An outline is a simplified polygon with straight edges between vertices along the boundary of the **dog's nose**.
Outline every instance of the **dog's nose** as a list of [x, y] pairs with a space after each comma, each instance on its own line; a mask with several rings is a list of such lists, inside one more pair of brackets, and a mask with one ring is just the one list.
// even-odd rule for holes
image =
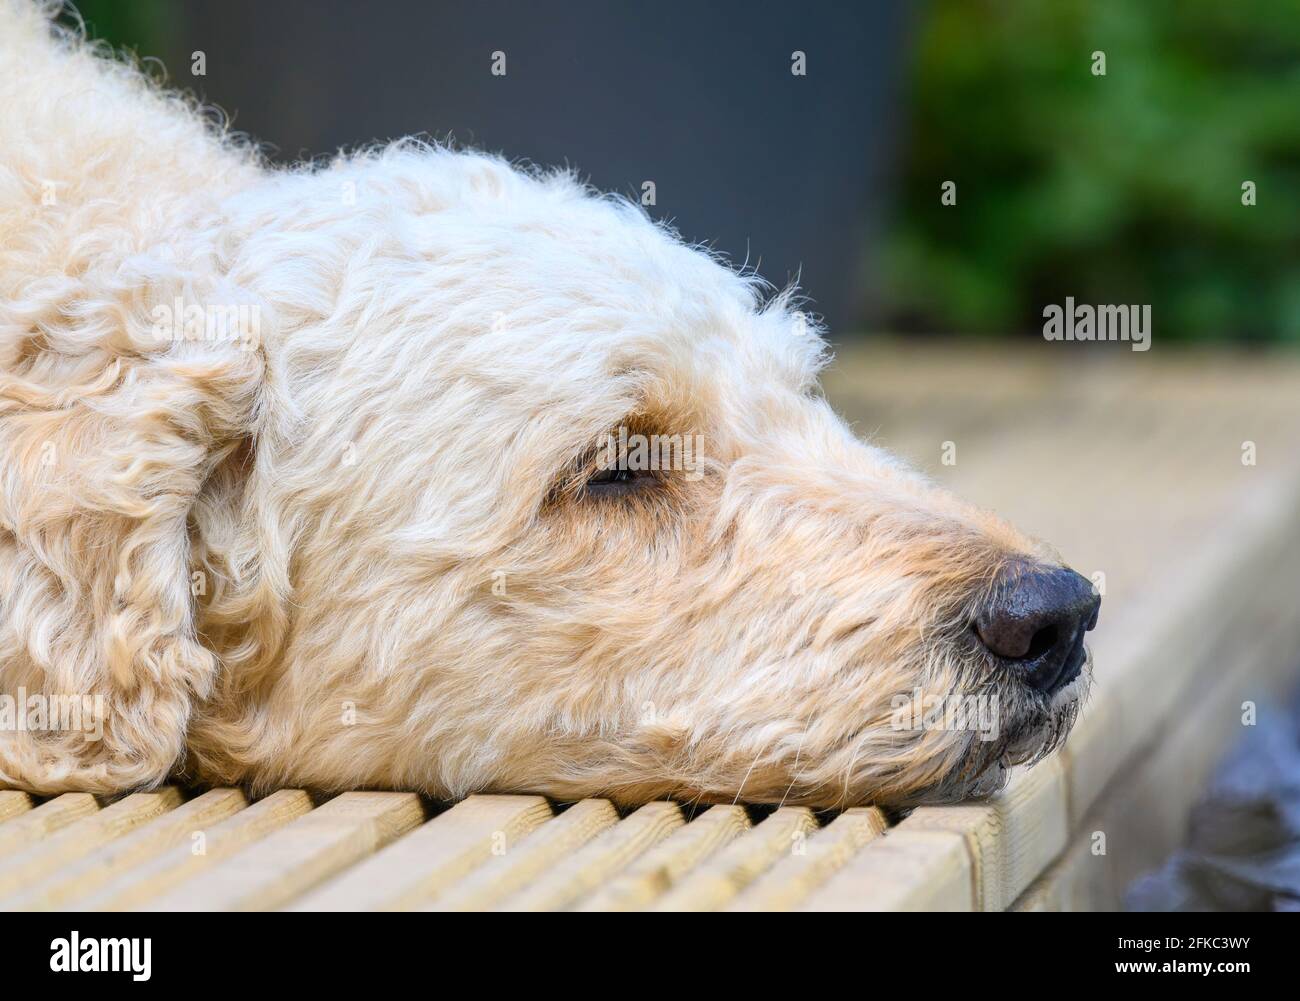
[[1005, 581], [995, 589], [995, 597], [977, 617], [974, 630], [986, 648], [1007, 662], [1019, 677], [1030, 686], [1049, 695], [1065, 687], [1079, 675], [1085, 661], [1084, 634], [1096, 625], [1101, 600], [1088, 580], [1068, 568], [1026, 567], [1016, 566], [1009, 571]]

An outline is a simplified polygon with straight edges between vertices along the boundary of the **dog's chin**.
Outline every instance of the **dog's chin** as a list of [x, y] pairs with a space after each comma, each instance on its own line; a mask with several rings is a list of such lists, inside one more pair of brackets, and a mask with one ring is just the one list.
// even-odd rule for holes
[[1013, 765], [1005, 756], [984, 763], [974, 772], [965, 767], [950, 775], [940, 782], [903, 798], [894, 805], [899, 808], [908, 809], [921, 806], [939, 806], [986, 798], [995, 794], [1005, 787], [1009, 779]]
[[969, 748], [956, 767], [939, 782], [909, 795], [889, 805], [904, 808], [927, 805], [946, 805], [987, 798], [1001, 791], [1007, 784], [1015, 766], [1032, 766], [1062, 746], [1073, 726], [1090, 690], [1091, 672], [1089, 663], [1071, 683], [1048, 699], [1036, 697], [1023, 704], [1018, 698], [1009, 725], [997, 740], [981, 740], [978, 735], [972, 737]]

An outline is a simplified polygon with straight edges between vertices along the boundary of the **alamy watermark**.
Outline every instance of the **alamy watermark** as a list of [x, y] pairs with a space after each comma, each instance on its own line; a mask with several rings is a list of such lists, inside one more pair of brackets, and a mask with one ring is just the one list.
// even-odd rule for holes
[[704, 455], [703, 435], [694, 434], [672, 435], [629, 433], [626, 427], [619, 427], [617, 434], [609, 433], [597, 448], [597, 468], [602, 471], [618, 470], [631, 471], [681, 471], [687, 481], [695, 481], [703, 476], [702, 466]]
[[1151, 343], [1151, 305], [1076, 305], [1073, 297], [1066, 297], [1064, 306], [1053, 304], [1046, 306], [1043, 311], [1044, 322], [1043, 335], [1047, 341], [1126, 341], [1131, 343], [1132, 350], [1142, 352], [1149, 350]]
[[185, 303], [179, 296], [171, 303], [161, 303], [151, 310], [153, 337], [159, 341], [182, 342], [238, 342], [241, 347], [252, 350], [260, 344], [261, 328], [260, 306], [254, 303], [236, 303], [214, 304]]
[[0, 693], [0, 732], [82, 732], [89, 742], [102, 740], [105, 714], [103, 695], [93, 695], [29, 693], [20, 685], [16, 694]]
[[955, 693], [925, 693], [918, 687], [909, 694], [896, 694], [891, 701], [891, 728], [900, 731], [964, 731], [977, 732], [981, 741], [997, 740], [1000, 732], [1000, 708], [996, 699], [981, 695], [959, 695]]
[[68, 936], [53, 939], [50, 944], [49, 968], [53, 973], [66, 972], [79, 973], [90, 972], [130, 973], [133, 981], [140, 982], [151, 980], [152, 938], [114, 938], [87, 936], [83, 938], [77, 930], [72, 930]]

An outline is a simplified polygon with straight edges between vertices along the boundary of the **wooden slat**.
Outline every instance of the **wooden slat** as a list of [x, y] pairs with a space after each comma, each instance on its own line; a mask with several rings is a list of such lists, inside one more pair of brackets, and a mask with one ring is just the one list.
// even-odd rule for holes
[[[1241, 497], [1233, 521], [1233, 532], [1201, 541], [1180, 561], [1178, 574], [1163, 580], [1157, 595], [1138, 610], [1144, 614], [1126, 617], [1110, 629], [1101, 630], [1092, 644], [1099, 668], [1095, 695], [1063, 751], [1070, 773], [1072, 823], [1078, 824], [1117, 772], [1158, 736], [1160, 725], [1181, 715], [1175, 707], [1191, 693], [1218, 677], [1238, 646], [1258, 636], [1250, 622], [1259, 612], [1262, 597], [1289, 586], [1295, 563], [1283, 558], [1278, 550], [1295, 551], [1300, 529], [1293, 515], [1300, 497], [1300, 479], [1262, 478], [1258, 488]], [[1263, 625], [1266, 635], [1287, 637], [1285, 608]], [[1291, 649], [1277, 651], [1283, 661], [1297, 652], [1291, 638]]]
[[241, 851], [180, 884], [150, 903], [149, 910], [261, 910], [281, 907], [320, 882], [340, 872], [418, 825], [425, 815], [417, 796], [408, 793], [346, 792]]
[[34, 804], [30, 795], [25, 792], [14, 790], [0, 790], [0, 823], [26, 812], [32, 809]]
[[473, 795], [399, 840], [344, 875], [301, 900], [294, 910], [402, 910], [425, 904], [498, 851], [508, 852], [519, 840], [553, 815], [548, 802], [540, 796]]
[[1117, 883], [1115, 870], [1107, 856], [1095, 853], [1091, 832], [1084, 827], [1075, 835], [1065, 853], [1041, 875], [1010, 909], [1018, 911], [1057, 911], [1072, 912], [1121, 910], [1126, 883]]
[[809, 837], [801, 849], [784, 857], [731, 901], [725, 910], [734, 911], [750, 910], [761, 911], [786, 910], [797, 906], [812, 892], [819, 887], [866, 845], [883, 832], [887, 825], [886, 819], [881, 811], [875, 808], [853, 808], [842, 813], [826, 827]]
[[585, 894], [595, 889], [646, 851], [682, 826], [684, 822], [679, 806], [670, 802], [655, 802], [643, 806], [575, 853], [542, 877], [501, 903], [500, 910], [542, 911], [563, 909]]
[[595, 892], [579, 903], [576, 909], [583, 911], [627, 911], [643, 909], [668, 890], [698, 863], [748, 830], [751, 826], [744, 808], [736, 805], [716, 805], [676, 831]]
[[[1074, 728], [1058, 754], [1065, 775], [1066, 789], [1067, 821], [1070, 829], [1075, 828], [1122, 762], [1122, 752], [1126, 743], [1122, 733], [1126, 725], [1124, 709], [1115, 694], [1094, 684], [1093, 691], [1084, 706]], [[1110, 670], [1112, 658], [1103, 652], [1096, 664], [1098, 669]]]
[[231, 856], [310, 811], [313, 805], [308, 794], [301, 790], [279, 790], [212, 827], [200, 844], [181, 844], [117, 876], [97, 891], [68, 905], [73, 909], [100, 911], [126, 910], [143, 906], [200, 872]]
[[67, 793], [54, 798], [4, 824], [0, 829], [0, 866], [6, 857], [26, 848], [48, 837], [56, 831], [97, 811], [99, 807], [94, 797], [86, 793]]
[[516, 847], [484, 864], [428, 905], [425, 909], [441, 911], [486, 911], [541, 875], [617, 822], [617, 812], [608, 800], [584, 800], [571, 806], [559, 816], [543, 824]]
[[26, 890], [44, 878], [86, 856], [101, 846], [131, 831], [179, 805], [183, 799], [177, 789], [167, 787], [154, 792], [132, 794], [113, 804], [73, 822], [46, 839], [0, 861], [0, 904], [8, 904], [7, 898]]
[[123, 837], [104, 845], [73, 865], [64, 867], [6, 905], [10, 910], [47, 910], [66, 906], [76, 898], [89, 895], [119, 874], [221, 821], [246, 806], [244, 794], [238, 789], [214, 789], [157, 817]]
[[681, 878], [676, 885], [655, 903], [654, 909], [662, 911], [712, 911], [722, 907], [782, 857], [791, 853], [818, 829], [817, 820], [811, 810], [803, 807], [786, 807], [780, 809]]
[[874, 840], [804, 902], [801, 909], [811, 911], [972, 911], [975, 907], [975, 889], [971, 855], [964, 838], [960, 833], [938, 830], [905, 830], [897, 827]]
[[[1028, 770], [1017, 769], [1008, 788], [986, 802], [917, 809], [897, 827], [898, 832], [948, 831], [963, 836], [970, 854], [975, 890], [974, 906], [981, 910], [1005, 910], [1066, 846], [1067, 822], [1062, 763], [1053, 757]], [[913, 858], [919, 879], [933, 881], [936, 886], [950, 884], [954, 869], [948, 842], [936, 839], [917, 843]], [[884, 873], [896, 862], [882, 840], [863, 850], [866, 855], [884, 852], [876, 866]], [[871, 858], [860, 860], [859, 873], [871, 872]], [[927, 844], [934, 856], [927, 866], [923, 853]]]
[[[1076, 827], [1068, 853], [1036, 881], [1015, 904], [1017, 909], [1119, 909], [1126, 888], [1136, 876], [1159, 866], [1185, 836], [1187, 814], [1204, 789], [1223, 750], [1243, 734], [1242, 706], [1247, 700], [1259, 705], [1286, 698], [1294, 682], [1294, 666], [1300, 646], [1300, 617], [1292, 613], [1290, 593], [1278, 575], [1300, 561], [1299, 525], [1295, 532], [1280, 532], [1271, 554], [1256, 553], [1254, 564], [1261, 585], [1249, 606], [1224, 625], [1223, 635], [1213, 638], [1208, 630], [1197, 633], [1206, 644], [1199, 657], [1219, 665], [1215, 677], [1189, 691], [1166, 720], [1150, 720], [1148, 745], [1140, 749], [1140, 764], [1120, 772]], [[1104, 847], [1105, 854], [1094, 853], [1095, 847]]]

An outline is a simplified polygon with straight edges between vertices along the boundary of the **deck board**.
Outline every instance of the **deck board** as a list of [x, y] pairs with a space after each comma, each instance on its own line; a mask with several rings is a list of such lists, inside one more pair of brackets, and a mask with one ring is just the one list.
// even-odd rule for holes
[[492, 858], [423, 908], [432, 911], [475, 911], [488, 910], [528, 884], [618, 822], [617, 811], [608, 800], [585, 800], [572, 805], [558, 817], [542, 824], [513, 849]]
[[712, 911], [723, 907], [784, 856], [797, 850], [819, 826], [813, 812], [803, 807], [785, 807], [778, 810], [709, 859], [705, 860], [679, 879], [673, 887], [655, 901], [653, 909], [663, 911]]
[[97, 891], [77, 900], [71, 909], [116, 911], [142, 908], [195, 875], [257, 842], [294, 820], [310, 812], [312, 808], [311, 798], [305, 791], [284, 789], [275, 792], [202, 832], [203, 837], [196, 842], [183, 843], [161, 853], [113, 878]]
[[796, 908], [813, 892], [822, 886], [866, 845], [883, 833], [887, 825], [885, 816], [877, 808], [847, 809], [824, 828], [814, 833], [729, 902], [725, 910], [777, 911]]
[[408, 793], [348, 792], [335, 797], [318, 808], [299, 817], [232, 856], [203, 871], [150, 902], [150, 910], [265, 910], [283, 907], [320, 882], [344, 870], [422, 822], [424, 811], [417, 797]]
[[69, 905], [78, 897], [89, 895], [119, 875], [176, 845], [189, 840], [209, 826], [227, 818], [248, 805], [244, 793], [235, 789], [214, 789], [154, 818], [131, 832], [103, 845], [76, 863], [62, 867], [11, 902], [5, 902], [6, 909], [29, 910], [52, 910]]
[[406, 910], [430, 900], [497, 853], [506, 853], [553, 812], [543, 797], [482, 795], [469, 797], [398, 840], [336, 880], [308, 896], [292, 908], [298, 910]]
[[100, 847], [121, 837], [178, 806], [183, 799], [178, 789], [166, 787], [155, 792], [131, 794], [100, 810], [94, 811], [60, 828], [52, 835], [0, 860], [0, 908], [11, 907], [17, 897], [45, 878], [74, 864]]
[[680, 808], [674, 803], [656, 802], [641, 807], [548, 872], [502, 902], [498, 909], [514, 911], [540, 911], [566, 909], [582, 896], [597, 889], [608, 879], [621, 872], [637, 858], [679, 829], [684, 822]]
[[627, 911], [644, 909], [673, 887], [684, 875], [749, 829], [750, 823], [742, 806], [713, 806], [700, 817], [678, 829], [621, 873], [608, 881], [574, 908], [579, 911]]
[[30, 845], [35, 844], [51, 836], [57, 831], [76, 821], [97, 811], [99, 806], [94, 797], [86, 793], [68, 793], [53, 798], [5, 823], [0, 828], [0, 865], [9, 856]]
[[17, 816], [30, 810], [34, 807], [34, 801], [28, 793], [16, 790], [0, 790], [0, 823]]

